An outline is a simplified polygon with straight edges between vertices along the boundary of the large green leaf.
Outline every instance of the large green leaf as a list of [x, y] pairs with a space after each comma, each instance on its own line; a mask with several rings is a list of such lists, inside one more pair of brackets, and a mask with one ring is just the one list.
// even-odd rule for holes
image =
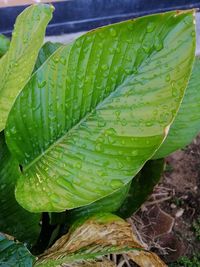
[[39, 52], [36, 63], [35, 64], [34, 73], [47, 59], [48, 58], [60, 47], [63, 45], [60, 43], [58, 43], [46, 42], [42, 47]]
[[1, 57], [6, 53], [8, 49], [10, 44], [10, 40], [5, 36], [1, 34], [0, 35], [0, 57]]
[[154, 158], [160, 158], [165, 157], [176, 150], [184, 147], [190, 143], [193, 139], [200, 131], [200, 72], [200, 58], [197, 57], [195, 61], [192, 73], [184, 98], [177, 115], [172, 125], [171, 125], [169, 133], [166, 139], [154, 156]]
[[53, 7], [48, 5], [40, 4], [42, 5], [34, 5], [26, 9], [19, 15], [16, 21], [9, 49], [5, 56], [1, 59], [0, 64], [0, 114], [1, 112], [0, 121], [0, 131], [4, 129], [9, 112], [18, 94], [27, 82], [31, 74], [34, 67], [38, 52], [43, 42], [46, 27], [48, 23], [52, 16]]
[[0, 233], [0, 266], [5, 267], [32, 267], [33, 265], [34, 258], [28, 250], [23, 244], [10, 239], [10, 237], [3, 235], [5, 234]]
[[126, 185], [112, 194], [93, 203], [92, 204], [75, 209], [73, 209], [67, 212], [67, 218], [68, 222], [72, 222], [76, 219], [87, 216], [90, 216], [95, 213], [102, 212], [106, 212], [117, 213], [120, 217], [127, 218], [131, 216], [145, 201], [153, 191], [154, 186], [158, 183], [161, 177], [164, 167], [164, 162], [163, 158], [158, 160], [151, 160], [146, 163], [137, 175], [133, 178], [131, 182]]
[[106, 197], [99, 200], [88, 205], [75, 209], [73, 209], [67, 212], [67, 219], [69, 223], [73, 222], [75, 220], [79, 219], [83, 217], [91, 216], [93, 214], [100, 212], [109, 212], [113, 213], [119, 209], [120, 207], [124, 202], [128, 194], [130, 187], [130, 183], [127, 184], [115, 192]]
[[151, 160], [147, 162], [139, 173], [132, 180], [129, 192], [123, 203], [120, 207], [118, 211], [116, 212], [120, 217], [127, 218], [131, 216], [145, 201], [153, 191], [154, 186], [158, 183], [161, 177], [164, 167], [164, 161], [165, 160], [162, 159], [158, 160]]
[[85, 34], [66, 47], [59, 48], [38, 70], [32, 77], [17, 99], [10, 113], [6, 129], [6, 137], [9, 148], [23, 166], [23, 172], [17, 184], [16, 197], [19, 203], [25, 208], [31, 211], [61, 211], [89, 204], [110, 194], [129, 182], [155, 152], [162, 142], [175, 115], [182, 99], [189, 77], [194, 57], [195, 45], [195, 32], [193, 20], [193, 10], [183, 12], [171, 12], [149, 16], [104, 27]]
[[15, 198], [14, 192], [16, 181], [19, 176], [20, 172], [19, 171], [19, 167], [17, 162], [10, 154], [6, 146], [4, 139], [3, 133], [0, 133], [0, 209], [1, 207], [0, 216], [0, 230], [11, 235], [15, 236], [18, 240], [23, 241], [30, 243], [34, 243], [37, 239], [39, 235], [40, 229], [39, 223], [40, 219], [40, 214], [32, 214], [23, 209], [17, 202]]

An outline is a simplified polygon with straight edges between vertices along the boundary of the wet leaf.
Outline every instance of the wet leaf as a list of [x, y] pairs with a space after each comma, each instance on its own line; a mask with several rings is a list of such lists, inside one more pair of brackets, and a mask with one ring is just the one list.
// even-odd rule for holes
[[[43, 211], [56, 212], [79, 207], [92, 203], [118, 190], [129, 182], [139, 171], [147, 160], [151, 158], [166, 136], [169, 126], [174, 118], [183, 96], [193, 63], [195, 47], [195, 39], [193, 17], [193, 10], [182, 12], [171, 12], [144, 17], [104, 27], [90, 32], [82, 36], [69, 45], [59, 48], [38, 70], [32, 77], [18, 97], [10, 113], [6, 129], [6, 138], [9, 148], [22, 165], [24, 171], [17, 183], [16, 192], [16, 197], [19, 203], [27, 210], [37, 212]], [[150, 22], [154, 27], [149, 27]], [[168, 76], [172, 78], [168, 81]]]
[[31, 6], [26, 9], [18, 16], [16, 21], [14, 30], [12, 34], [12, 38], [9, 49], [5, 55], [0, 61], [0, 114], [1, 112], [0, 121], [0, 132], [4, 129], [9, 112], [17, 96], [27, 82], [30, 77], [36, 61], [39, 50], [42, 45], [46, 27], [48, 23], [52, 16], [53, 8], [52, 6], [42, 4], [40, 5], [35, 5]]
[[9, 37], [8, 39], [6, 36], [5, 36], [1, 34], [0, 35], [0, 57], [2, 57], [7, 51], [9, 47], [10, 43]]
[[19, 167], [17, 162], [11, 155], [6, 146], [3, 133], [1, 131], [0, 136], [0, 205], [1, 209], [0, 214], [0, 230], [8, 234], [15, 236], [18, 240], [29, 243], [29, 245], [35, 243], [39, 235], [40, 231], [39, 220], [40, 222], [40, 213], [36, 214], [30, 213], [23, 209], [16, 201], [14, 192], [15, 188], [16, 181], [20, 174]]
[[74, 222], [74, 221], [83, 217], [88, 217], [92, 215], [93, 214], [101, 212], [108, 212], [115, 213], [121, 206], [124, 202], [127, 196], [130, 189], [130, 183], [129, 183], [123, 187], [112, 194], [95, 202], [92, 203], [92, 204], [75, 209], [73, 209], [67, 212], [67, 222], [70, 223]]
[[46, 42], [42, 47], [39, 52], [35, 66], [34, 71], [32, 72], [34, 72], [49, 58], [58, 48], [62, 46], [62, 45], [63, 44], [59, 43]]
[[28, 250], [25, 245], [16, 241], [15, 241], [6, 235], [0, 233], [0, 266], [5, 267], [32, 267], [33, 265], [34, 258]]
[[154, 156], [154, 158], [160, 158], [168, 156], [171, 153], [179, 149], [183, 148], [191, 142], [200, 131], [200, 84], [200, 58], [196, 57], [191, 76], [186, 91], [183, 101], [172, 125], [171, 125], [169, 133], [166, 139]]

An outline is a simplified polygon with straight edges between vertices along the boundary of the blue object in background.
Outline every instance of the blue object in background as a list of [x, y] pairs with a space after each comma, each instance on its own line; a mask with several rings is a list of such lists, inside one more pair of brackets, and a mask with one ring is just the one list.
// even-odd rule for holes
[[[52, 4], [55, 6], [54, 16], [47, 29], [47, 35], [59, 35], [65, 33], [72, 33], [89, 30], [97, 27], [116, 22], [149, 14], [157, 13], [172, 10], [198, 8], [200, 8], [200, 0], [69, 0], [67, 1], [57, 2]], [[16, 17], [21, 13], [26, 6], [18, 6], [14, 7], [0, 8], [0, 32], [9, 36], [11, 34]]]

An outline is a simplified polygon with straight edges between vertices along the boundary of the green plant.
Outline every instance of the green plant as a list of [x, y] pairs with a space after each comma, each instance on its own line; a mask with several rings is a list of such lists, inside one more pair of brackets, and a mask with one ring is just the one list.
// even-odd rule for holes
[[200, 215], [193, 223], [193, 227], [195, 234], [196, 237], [199, 241], [200, 239]]
[[[85, 261], [111, 253], [125, 253], [139, 265], [155, 264], [165, 266], [163, 262], [154, 254], [147, 251], [137, 240], [126, 223], [112, 212], [125, 219], [138, 209], [152, 191], [154, 186], [159, 180], [164, 164], [162, 157], [187, 144], [199, 130], [200, 114], [195, 112], [200, 106], [199, 81], [199, 69], [200, 61], [197, 57], [193, 66], [195, 47], [194, 11], [170, 12], [135, 19], [97, 29], [85, 34], [68, 45], [47, 43], [42, 47], [45, 28], [52, 15], [53, 8], [48, 5], [35, 5], [28, 8], [18, 17], [12, 39], [7, 51], [0, 61], [0, 131], [0, 175], [2, 211], [0, 215], [0, 223], [1, 231], [13, 235], [19, 240], [27, 243], [28, 248], [39, 253], [47, 249], [34, 264], [40, 266], [54, 266], [65, 263], [71, 266], [85, 266]], [[5, 250], [4, 243], [10, 243], [3, 236], [0, 249]], [[14, 255], [15, 266], [24, 266]], [[103, 264], [112, 264], [102, 258]], [[42, 217], [42, 230], [38, 225]], [[102, 240], [98, 233], [105, 233]], [[15, 253], [8, 246], [9, 254]], [[188, 114], [188, 107], [193, 111]], [[25, 252], [27, 257], [27, 249], [23, 246]], [[55, 244], [49, 248], [55, 240]]]
[[176, 263], [170, 264], [170, 267], [182, 267], [180, 266], [187, 267], [200, 267], [200, 254], [195, 254], [190, 258], [189, 258], [185, 256], [181, 257]]

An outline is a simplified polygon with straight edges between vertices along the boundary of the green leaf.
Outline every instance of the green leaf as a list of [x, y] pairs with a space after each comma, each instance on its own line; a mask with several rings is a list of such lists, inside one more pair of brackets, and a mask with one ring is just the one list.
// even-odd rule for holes
[[8, 39], [6, 36], [5, 36], [1, 34], [0, 35], [0, 57], [2, 57], [7, 51], [9, 47], [10, 43], [9, 37]]
[[74, 222], [74, 221], [83, 217], [88, 217], [92, 215], [93, 214], [100, 212], [109, 212], [113, 213], [118, 210], [126, 198], [130, 188], [130, 183], [127, 184], [115, 192], [106, 197], [99, 200], [89, 205], [74, 209], [67, 212], [67, 219], [69, 223]]
[[26, 246], [21, 243], [15, 241], [10, 239], [11, 238], [1, 233], [0, 234], [0, 266], [5, 267], [31, 267], [33, 266], [33, 262], [35, 258], [31, 254], [26, 247]]
[[31, 6], [24, 10], [18, 17], [15, 24], [15, 28], [12, 35], [12, 38], [9, 49], [5, 56], [0, 60], [0, 114], [1, 112], [0, 121], [0, 132], [4, 129], [9, 112], [17, 96], [26, 83], [30, 76], [31, 76], [38, 53], [41, 46], [42, 45], [46, 27], [48, 23], [52, 16], [53, 7], [48, 5], [41, 4]]
[[[32, 77], [18, 97], [10, 113], [6, 129], [6, 137], [9, 148], [23, 166], [23, 172], [17, 184], [16, 197], [19, 203], [29, 211], [61, 211], [87, 205], [114, 192], [129, 182], [155, 152], [162, 142], [181, 102], [191, 70], [195, 51], [195, 30], [193, 20], [193, 10], [182, 12], [171, 12], [149, 16], [104, 27], [90, 32], [82, 36], [69, 45], [59, 48], [38, 70]], [[168, 81], [168, 75], [173, 83]]]
[[129, 192], [124, 202], [121, 206], [117, 212], [117, 213], [120, 217], [127, 218], [131, 216], [135, 211], [137, 211], [153, 191], [154, 186], [158, 183], [161, 177], [164, 167], [164, 161], [165, 160], [162, 159], [158, 160], [151, 160], [146, 163], [142, 169], [133, 179], [130, 188]]
[[1, 132], [0, 135], [0, 205], [1, 209], [0, 214], [0, 230], [16, 237], [18, 240], [29, 243], [34, 243], [37, 239], [39, 235], [40, 231], [39, 220], [40, 222], [40, 214], [32, 214], [23, 209], [17, 202], [15, 198], [14, 192], [16, 181], [20, 175], [19, 168], [17, 161], [11, 156], [6, 146], [4, 139], [3, 132]]
[[166, 139], [154, 156], [154, 158], [160, 158], [165, 157], [171, 153], [181, 148], [183, 148], [191, 142], [200, 131], [200, 111], [199, 113], [200, 107], [200, 58], [196, 57], [192, 72], [186, 92], [183, 101], [172, 125], [171, 125], [169, 133]]
[[35, 66], [34, 71], [32, 72], [34, 72], [49, 58], [58, 48], [62, 46], [62, 45], [63, 44], [59, 43], [46, 42], [42, 47], [39, 52]]
[[[125, 221], [115, 215], [107, 213], [99, 213], [92, 216], [88, 219], [84, 221], [79, 221], [70, 229], [69, 233], [57, 240], [53, 246], [42, 254], [36, 262], [36, 266], [44, 267], [51, 266], [62, 266], [63, 264], [70, 267], [75, 266], [96, 266], [94, 265], [84, 265], [85, 263], [89, 263], [92, 258], [95, 261], [96, 258], [101, 259], [101, 256], [107, 255], [111, 253], [119, 254], [124, 253], [129, 253], [126, 255], [142, 267], [154, 266], [158, 267], [162, 267], [166, 266], [156, 255], [145, 250], [143, 246], [132, 231], [132, 227]], [[79, 263], [81, 265], [75, 265]], [[103, 267], [105, 265], [99, 265]]]

